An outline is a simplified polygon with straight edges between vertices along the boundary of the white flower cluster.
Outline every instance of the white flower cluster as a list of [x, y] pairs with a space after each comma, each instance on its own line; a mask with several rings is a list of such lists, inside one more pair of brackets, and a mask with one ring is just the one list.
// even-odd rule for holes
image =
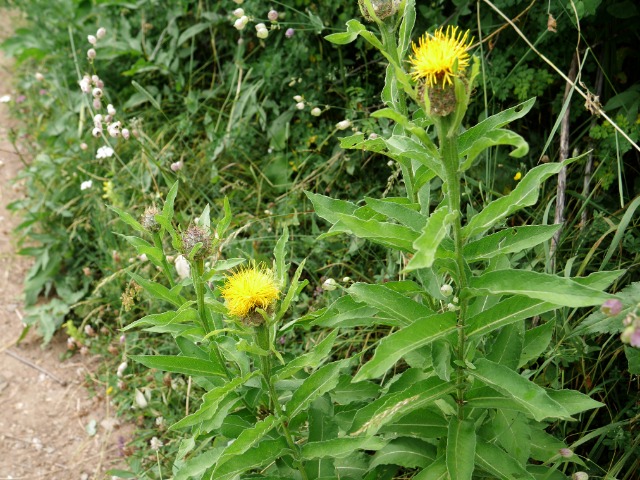
[[[236, 8], [231, 14], [236, 18], [234, 21], [234, 26], [238, 31], [242, 31], [247, 25], [250, 20], [250, 17], [246, 15], [243, 8]], [[269, 29], [265, 23], [257, 23], [255, 26], [256, 32], [256, 36], [261, 39], [266, 39], [269, 35]], [[277, 23], [281, 16], [281, 14], [275, 10], [270, 10], [267, 15], [268, 20], [273, 24], [270, 29], [278, 28]], [[233, 0], [238, 4], [242, 4], [244, 1]]]
[[[293, 98], [296, 103], [295, 107], [299, 110], [304, 110], [306, 103], [304, 99], [305, 98], [300, 95], [295, 95]], [[317, 117], [321, 115], [323, 111], [318, 107], [313, 107], [310, 112], [311, 114], [312, 115]]]

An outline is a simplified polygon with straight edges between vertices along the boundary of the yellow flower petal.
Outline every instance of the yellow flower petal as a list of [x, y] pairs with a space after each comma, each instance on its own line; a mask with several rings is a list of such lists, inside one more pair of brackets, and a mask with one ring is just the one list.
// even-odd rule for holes
[[273, 272], [263, 266], [253, 266], [241, 269], [232, 275], [227, 277], [226, 282], [221, 291], [222, 296], [225, 300], [230, 315], [240, 317], [245, 317], [257, 308], [266, 309], [274, 303], [279, 298], [280, 294]]
[[435, 31], [434, 35], [426, 34], [419, 39], [418, 45], [413, 44], [413, 55], [409, 60], [413, 68], [411, 74], [414, 80], [424, 79], [429, 87], [441, 83], [442, 87], [453, 83], [452, 78], [463, 73], [469, 65], [469, 56], [467, 52], [473, 39], [469, 38], [469, 31], [464, 32], [458, 31], [458, 27], [448, 26], [445, 33], [442, 27]]

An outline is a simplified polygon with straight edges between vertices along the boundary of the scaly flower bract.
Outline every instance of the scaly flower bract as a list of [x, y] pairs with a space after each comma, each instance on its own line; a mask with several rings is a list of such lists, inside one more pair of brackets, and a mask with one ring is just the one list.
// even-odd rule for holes
[[[448, 26], [445, 33], [442, 26], [432, 35], [427, 33], [420, 38], [418, 44], [412, 44], [414, 54], [409, 60], [413, 67], [412, 76], [415, 80], [424, 79], [429, 87], [440, 83], [443, 88], [446, 84], [453, 85], [452, 79], [458, 74], [462, 74], [469, 65], [469, 55], [467, 51], [472, 41], [469, 37], [469, 31], [464, 32], [458, 31], [458, 27]], [[453, 70], [457, 63], [457, 71]]]
[[230, 315], [237, 317], [243, 318], [253, 312], [258, 308], [265, 310], [271, 306], [280, 296], [280, 292], [275, 279], [273, 272], [269, 269], [263, 266], [257, 266], [253, 265], [239, 270], [232, 275], [227, 277], [226, 282], [221, 291], [222, 296], [225, 300]]

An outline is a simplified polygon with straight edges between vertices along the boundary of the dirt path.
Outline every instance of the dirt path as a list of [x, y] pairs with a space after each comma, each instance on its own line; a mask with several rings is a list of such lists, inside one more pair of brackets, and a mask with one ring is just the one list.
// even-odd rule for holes
[[[107, 401], [98, 397], [90, 398], [84, 384], [85, 376], [99, 360], [76, 356], [64, 362], [59, 360], [66, 349], [65, 339], [59, 334], [44, 350], [37, 335], [31, 332], [18, 346], [14, 345], [22, 330], [22, 284], [29, 265], [27, 260], [16, 255], [12, 229], [21, 221], [5, 207], [20, 196], [20, 189], [12, 182], [22, 165], [7, 137], [8, 132], [13, 124], [9, 117], [9, 106], [0, 102], [0, 213], [0, 480], [17, 479], [37, 480], [103, 479], [106, 469], [124, 466], [120, 452], [124, 439], [129, 437], [129, 429], [119, 427]], [[0, 96], [8, 94], [15, 98], [20, 92], [13, 92], [9, 68], [12, 64], [0, 53]], [[0, 39], [5, 39], [9, 32], [11, 21], [3, 10], [0, 16]], [[94, 424], [97, 432], [90, 436], [86, 427]]]

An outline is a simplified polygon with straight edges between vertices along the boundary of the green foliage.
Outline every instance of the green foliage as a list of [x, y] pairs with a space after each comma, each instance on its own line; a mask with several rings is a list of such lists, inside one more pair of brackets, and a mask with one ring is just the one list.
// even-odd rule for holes
[[[638, 9], [600, 1], [524, 6], [511, 0], [493, 2], [562, 70], [567, 70], [578, 30], [593, 48], [606, 43], [611, 50], [597, 62], [606, 70], [605, 109], [616, 123], [588, 119], [580, 100], [571, 103], [573, 158], [557, 163], [555, 142], [546, 141], [563, 106], [564, 82], [487, 5], [461, 1], [429, 5], [403, 0], [399, 13], [383, 22], [357, 20], [359, 7], [301, 0], [275, 6], [285, 16], [268, 23], [264, 4], [246, 0], [241, 7], [257, 21], [272, 26], [266, 39], [257, 38], [251, 23], [240, 33], [234, 27], [233, 2], [102, 2], [37, 0], [21, 6], [29, 25], [3, 44], [25, 76], [19, 85], [27, 100], [11, 107], [26, 123], [33, 159], [21, 174], [27, 197], [12, 206], [23, 214], [24, 253], [36, 259], [27, 281], [28, 318], [48, 339], [64, 321], [74, 347], [117, 350], [117, 376], [107, 371], [100, 377], [121, 412], [134, 410], [140, 430], [128, 472], [111, 472], [124, 478], [448, 478], [563, 478], [577, 470], [623, 478], [638, 462], [633, 419], [639, 409], [627, 395], [629, 377], [640, 370], [637, 350], [618, 342], [625, 317], [635, 310], [638, 250], [635, 149], [615, 127], [637, 140], [638, 91], [624, 35], [606, 36], [613, 18], [620, 30], [637, 22]], [[411, 42], [436, 23], [476, 24], [479, 45], [465, 81], [455, 79], [456, 109], [448, 118], [432, 117], [422, 86], [410, 76]], [[273, 307], [253, 310], [249, 320], [232, 317], [220, 295], [226, 276], [246, 259], [271, 265], [282, 294]], [[131, 139], [90, 136], [95, 110], [76, 85], [85, 73], [100, 75], [108, 101], [132, 133]], [[568, 169], [568, 220], [563, 229], [551, 224], [555, 174]], [[211, 255], [197, 261], [202, 241], [185, 251], [182, 235], [193, 224], [211, 234]], [[86, 62], [87, 38], [99, 25], [108, 28], [94, 63]], [[587, 49], [579, 77], [588, 87], [596, 82], [593, 50]], [[624, 312], [610, 318], [588, 308], [619, 297]], [[90, 335], [87, 324], [102, 332], [124, 331], [124, 343]], [[588, 161], [595, 165], [591, 191], [583, 190], [581, 170]], [[171, 264], [180, 253], [191, 266], [188, 276]], [[554, 258], [559, 274], [550, 265], [550, 243], [562, 233]], [[114, 148], [114, 156], [94, 158], [98, 146]], [[557, 18], [557, 33], [546, 30], [549, 12]], [[578, 453], [565, 459], [558, 451], [569, 446]], [[34, 306], [39, 296], [53, 297], [49, 304]]]

